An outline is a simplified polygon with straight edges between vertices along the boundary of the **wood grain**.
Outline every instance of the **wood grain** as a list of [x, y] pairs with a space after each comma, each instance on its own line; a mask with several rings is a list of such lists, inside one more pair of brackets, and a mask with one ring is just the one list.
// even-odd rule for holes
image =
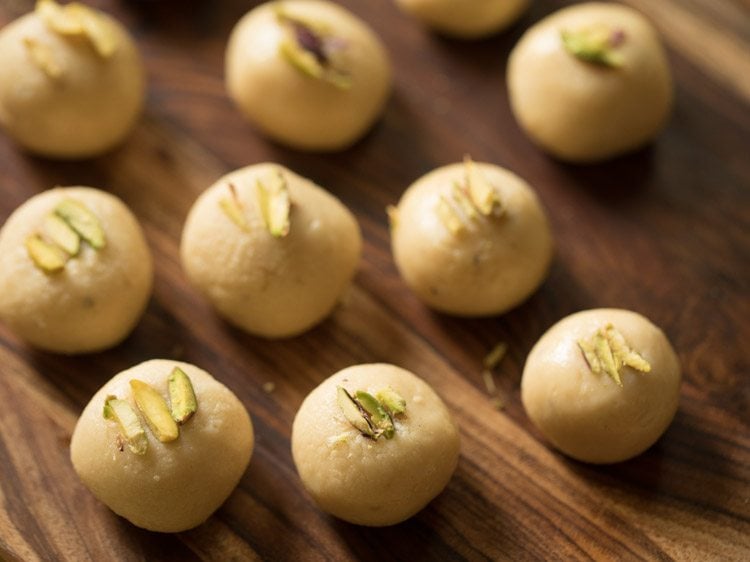
[[[497, 37], [467, 44], [430, 35], [388, 2], [340, 1], [372, 24], [393, 53], [397, 86], [380, 123], [366, 138], [345, 153], [324, 156], [296, 153], [266, 141], [240, 119], [223, 91], [224, 42], [235, 20], [255, 2], [92, 2], [114, 13], [133, 30], [146, 59], [150, 86], [147, 112], [129, 141], [114, 153], [87, 162], [61, 163], [29, 157], [0, 136], [0, 221], [26, 199], [56, 184], [101, 186], [124, 199], [142, 221], [157, 264], [154, 296], [137, 330], [118, 348], [91, 356], [65, 357], [34, 351], [0, 325], [0, 560], [328, 560], [545, 559], [748, 560], [750, 554], [750, 366], [743, 348], [750, 339], [750, 162], [749, 9], [743, 0], [626, 1], [650, 15], [665, 37], [677, 83], [676, 109], [667, 130], [651, 147], [608, 163], [586, 167], [564, 165], [540, 153], [519, 131], [510, 113], [503, 77], [508, 53], [526, 27], [567, 2], [539, 0], [517, 26]], [[268, 160], [280, 162], [326, 186], [358, 215], [365, 239], [364, 257], [351, 292], [332, 317], [306, 335], [283, 341], [267, 341], [239, 332], [219, 319], [186, 281], [180, 269], [178, 247], [182, 223], [195, 197], [223, 173], [246, 164]], [[154, 357], [179, 358], [204, 367], [233, 389], [252, 414], [257, 442], [251, 466], [226, 504], [202, 527], [175, 535], [154, 534], [134, 527], [97, 502], [79, 482], [68, 460], [68, 442], [78, 414], [98, 387], [120, 370]], [[293, 466], [289, 447], [291, 421], [304, 396], [328, 375], [351, 364], [386, 360], [419, 373], [444, 397], [461, 426], [462, 455], [456, 474], [443, 494], [411, 520], [390, 528], [368, 530], [322, 515], [304, 493]], [[457, 319], [429, 312], [406, 290], [392, 263], [385, 210], [415, 178], [436, 166], [459, 160], [465, 153], [512, 168], [538, 190], [556, 233], [557, 253], [549, 279], [528, 302], [503, 317], [477, 320]], [[524, 415], [518, 385], [526, 354], [544, 330], [567, 313], [599, 306], [618, 306], [643, 312], [667, 332], [685, 368], [679, 412], [663, 439], [638, 459], [598, 468], [574, 462], [549, 449]], [[482, 357], [500, 340], [511, 345], [496, 380], [507, 406], [496, 412], [480, 377]], [[32, 2], [0, 0], [0, 25], [29, 9]], [[271, 394], [261, 388], [269, 380], [276, 384]]]

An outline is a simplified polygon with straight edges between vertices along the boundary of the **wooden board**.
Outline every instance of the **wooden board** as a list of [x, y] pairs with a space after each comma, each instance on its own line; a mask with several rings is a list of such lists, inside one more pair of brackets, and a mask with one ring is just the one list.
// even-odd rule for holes
[[[653, 18], [666, 39], [676, 80], [676, 107], [666, 132], [650, 147], [612, 162], [588, 167], [561, 164], [540, 153], [521, 133], [510, 114], [503, 75], [508, 54], [525, 27], [567, 2], [539, 0], [517, 26], [497, 38], [467, 43], [435, 37], [401, 14], [390, 1], [341, 0], [373, 25], [392, 52], [397, 84], [382, 121], [363, 141], [344, 153], [325, 156], [298, 153], [265, 141], [240, 119], [223, 91], [223, 49], [232, 25], [253, 1], [93, 2], [117, 15], [134, 31], [148, 67], [150, 89], [145, 116], [128, 142], [116, 152], [87, 162], [59, 163], [27, 156], [0, 135], [0, 221], [24, 200], [56, 184], [101, 186], [124, 199], [142, 221], [156, 260], [155, 293], [133, 336], [113, 350], [89, 356], [63, 357], [30, 349], [0, 325], [0, 560], [251, 560], [619, 559], [750, 560], [750, 367], [745, 352], [750, 336], [748, 288], [750, 245], [750, 12], [744, 0], [628, 0]], [[182, 223], [194, 198], [224, 172], [266, 159], [282, 163], [328, 188], [358, 215], [365, 239], [364, 258], [349, 297], [330, 319], [302, 337], [270, 342], [241, 333], [217, 318], [182, 276], [177, 252]], [[98, 387], [120, 370], [155, 357], [184, 359], [208, 370], [233, 389], [252, 414], [258, 442], [249, 469], [226, 504], [202, 527], [175, 536], [138, 530], [95, 500], [77, 479], [67, 454], [76, 417]], [[443, 494], [411, 520], [391, 528], [371, 529], [345, 524], [318, 511], [300, 486], [289, 452], [290, 425], [303, 397], [323, 379], [345, 366], [386, 360], [419, 373], [444, 397], [461, 426], [462, 454], [456, 474]], [[515, 170], [537, 189], [554, 227], [558, 250], [547, 282], [526, 304], [502, 317], [470, 321], [436, 314], [421, 306], [400, 281], [391, 259], [385, 205], [395, 202], [407, 185], [433, 167], [459, 160], [465, 153]], [[678, 351], [685, 372], [679, 411], [666, 435], [644, 455], [619, 465], [597, 467], [574, 462], [549, 449], [523, 413], [518, 388], [526, 354], [545, 329], [569, 312], [600, 306], [618, 306], [642, 312], [663, 328]], [[496, 380], [507, 406], [496, 412], [480, 376], [482, 359], [498, 340], [510, 343]], [[33, 2], [0, 0], [0, 25], [28, 10]], [[261, 388], [271, 380], [273, 393]]]

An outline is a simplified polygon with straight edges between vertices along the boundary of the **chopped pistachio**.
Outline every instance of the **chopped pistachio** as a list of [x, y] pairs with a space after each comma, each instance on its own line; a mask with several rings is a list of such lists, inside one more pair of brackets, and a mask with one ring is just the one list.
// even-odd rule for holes
[[488, 369], [484, 369], [482, 372], [482, 377], [488, 394], [493, 395], [496, 393], [497, 389], [492, 372]]
[[625, 36], [623, 31], [602, 25], [574, 30], [561, 30], [561, 39], [566, 50], [580, 60], [612, 68], [620, 68], [624, 63], [622, 53], [617, 50], [624, 42]]
[[334, 62], [335, 55], [346, 47], [346, 42], [335, 36], [331, 33], [327, 26], [319, 23], [306, 20], [290, 15], [280, 4], [276, 10], [277, 19], [285, 30], [285, 35], [279, 44], [279, 53], [288, 63], [305, 76], [324, 81], [339, 89], [346, 90], [352, 87], [352, 81], [349, 73]]
[[395, 230], [397, 228], [399, 215], [397, 207], [389, 204], [386, 208], [386, 212], [388, 217], [389, 227], [391, 230]]
[[268, 181], [267, 185], [263, 183], [259, 178], [257, 181], [257, 188], [260, 211], [266, 228], [271, 235], [277, 238], [284, 237], [290, 232], [290, 213], [291, 205], [287, 182], [281, 170], [277, 170]]
[[118, 46], [118, 41], [115, 29], [107, 19], [97, 11], [77, 2], [73, 2], [63, 6], [59, 5], [53, 0], [38, 0], [36, 7], [36, 12], [48, 28], [62, 35], [85, 37], [91, 44], [98, 55], [105, 59], [111, 57], [115, 52]]
[[505, 342], [500, 342], [493, 347], [493, 349], [484, 357], [483, 364], [486, 369], [491, 370], [498, 366], [502, 360], [505, 356], [507, 352], [508, 348], [508, 344]]
[[45, 217], [42, 229], [44, 235], [56, 244], [71, 256], [77, 255], [80, 249], [80, 237], [77, 232], [72, 229], [69, 224], [57, 215], [53, 213]]
[[478, 216], [477, 210], [472, 201], [467, 194], [467, 190], [462, 187], [458, 182], [454, 182], [451, 193], [453, 200], [457, 203], [467, 219], [472, 220], [476, 219]]
[[596, 374], [603, 372], [610, 376], [619, 386], [623, 386], [620, 374], [623, 367], [627, 366], [644, 373], [650, 372], [651, 366], [643, 357], [627, 345], [621, 333], [614, 328], [609, 322], [605, 327], [597, 330], [595, 334], [588, 339], [581, 339], [577, 342], [592, 372]]
[[244, 212], [243, 206], [237, 194], [236, 188], [233, 183], [229, 183], [230, 196], [221, 198], [219, 202], [220, 207], [231, 221], [233, 222], [244, 231], [249, 231], [250, 227], [245, 215]]
[[25, 245], [28, 253], [35, 265], [46, 273], [52, 273], [62, 270], [67, 262], [68, 256], [65, 252], [56, 245], [48, 243], [37, 234], [33, 234], [26, 238]]
[[52, 48], [48, 45], [40, 42], [34, 38], [30, 37], [24, 37], [23, 42], [35, 66], [51, 79], [59, 79], [63, 74], [63, 67], [59, 61], [55, 58]]
[[67, 9], [78, 18], [82, 25], [85, 34], [93, 46], [99, 56], [106, 59], [112, 56], [118, 48], [118, 42], [115, 30], [107, 20], [97, 12], [82, 4], [74, 2], [67, 5]]
[[452, 235], [456, 235], [463, 231], [465, 227], [463, 222], [452, 205], [444, 195], [441, 195], [437, 207], [437, 211], [438, 217], [443, 224]]
[[170, 398], [172, 419], [176, 422], [181, 425], [188, 421], [197, 410], [197, 401], [191, 381], [187, 374], [180, 367], [175, 367], [172, 371], [168, 378], [168, 387]]
[[360, 405], [368, 414], [372, 425], [376, 433], [376, 438], [381, 434], [388, 439], [392, 438], [394, 433], [394, 427], [393, 422], [389, 415], [378, 400], [370, 394], [364, 391], [359, 390], [355, 392], [356, 399]]
[[166, 402], [162, 397], [153, 387], [146, 383], [136, 379], [131, 379], [130, 386], [136, 403], [141, 412], [144, 416], [150, 428], [159, 441], [164, 442], [170, 442], [176, 440], [179, 435], [179, 428], [172, 416], [167, 406]]
[[81, 203], [69, 198], [59, 203], [53, 211], [62, 219], [84, 240], [90, 244], [93, 249], [99, 250], [105, 247], [106, 243], [105, 234], [97, 217], [85, 206]]
[[337, 390], [337, 400], [339, 407], [347, 420], [353, 426], [364, 435], [373, 438], [375, 437], [375, 432], [366, 416], [361, 408], [351, 395], [342, 387], [338, 385]]
[[397, 416], [406, 412], [406, 403], [403, 397], [400, 396], [396, 391], [389, 387], [379, 390], [376, 394], [377, 399], [392, 416]]
[[118, 424], [121, 434], [127, 443], [130, 450], [135, 454], [142, 455], [146, 453], [148, 446], [148, 441], [143, 427], [136, 413], [127, 401], [119, 399], [115, 396], [109, 395], [105, 400], [103, 411], [103, 415], [105, 419], [112, 420]]
[[484, 216], [488, 216], [494, 212], [499, 215], [502, 211], [502, 205], [496, 188], [489, 183], [479, 168], [474, 162], [468, 154], [464, 159], [466, 189], [468, 192], [468, 196], [475, 208]]

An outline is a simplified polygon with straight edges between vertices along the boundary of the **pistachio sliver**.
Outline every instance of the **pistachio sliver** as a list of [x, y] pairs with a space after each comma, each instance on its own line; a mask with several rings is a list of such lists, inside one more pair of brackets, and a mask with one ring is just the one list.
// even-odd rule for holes
[[159, 441], [164, 442], [170, 442], [176, 440], [179, 435], [179, 428], [172, 416], [165, 401], [162, 397], [153, 387], [146, 383], [136, 379], [131, 379], [130, 386], [136, 403], [139, 409], [144, 416], [150, 428]]
[[48, 215], [44, 220], [42, 227], [42, 231], [46, 237], [56, 244], [71, 256], [77, 255], [80, 249], [80, 236], [71, 228], [69, 224], [54, 213]]
[[481, 214], [488, 217], [497, 208], [501, 208], [501, 203], [496, 188], [488, 182], [484, 175], [472, 159], [468, 155], [464, 158], [465, 174], [465, 179], [468, 196], [472, 203]]
[[62, 219], [84, 240], [97, 250], [104, 248], [106, 244], [106, 240], [104, 232], [98, 219], [86, 206], [72, 199], [65, 199], [55, 207], [54, 212]]
[[436, 208], [438, 218], [452, 235], [456, 235], [463, 231], [465, 227], [461, 219], [447, 198], [443, 195], [441, 195]]
[[614, 30], [606, 26], [594, 26], [573, 31], [561, 30], [561, 40], [566, 51], [580, 60], [591, 63], [612, 68], [622, 67], [624, 61], [622, 54], [616, 50], [624, 40], [624, 33], [620, 30]]
[[341, 90], [346, 90], [352, 87], [352, 78], [349, 72], [336, 66], [334, 58], [336, 54], [346, 48], [347, 42], [332, 34], [328, 26], [296, 17], [289, 14], [282, 8], [277, 8], [276, 13], [278, 21], [283, 27], [285, 34], [279, 43], [278, 50], [280, 56], [299, 72], [308, 77], [324, 81]]
[[478, 216], [477, 210], [464, 189], [458, 182], [454, 183], [451, 191], [452, 199], [456, 202], [467, 219], [472, 220], [476, 219]]
[[589, 339], [580, 339], [577, 343], [583, 354], [589, 367], [593, 373], [598, 374], [603, 372], [610, 376], [617, 385], [623, 386], [621, 378], [621, 370], [625, 365], [638, 371], [646, 373], [650, 372], [652, 366], [637, 352], [629, 347], [621, 333], [614, 328], [610, 323], [603, 328], [599, 329]]
[[35, 9], [36, 14], [40, 17], [47, 27], [56, 32], [65, 35], [75, 35], [82, 34], [84, 30], [82, 23], [76, 15], [58, 4], [52, 0], [38, 0]]
[[168, 385], [171, 407], [171, 415], [175, 422], [181, 425], [188, 421], [197, 410], [197, 401], [191, 381], [187, 374], [180, 367], [175, 367], [169, 376], [168, 381]]
[[57, 33], [67, 36], [80, 36], [86, 38], [99, 56], [106, 59], [112, 56], [118, 47], [118, 41], [115, 29], [106, 18], [97, 11], [77, 2], [73, 2], [64, 6], [60, 6], [52, 0], [38, 0], [36, 7], [36, 12], [48, 28]]
[[126, 441], [130, 450], [135, 454], [142, 455], [146, 453], [148, 446], [148, 440], [145, 434], [145, 431], [136, 413], [127, 401], [119, 399], [110, 394], [105, 400], [103, 411], [104, 418], [115, 421], [118, 425], [120, 432]]
[[233, 222], [240, 228], [245, 231], [250, 231], [250, 226], [244, 213], [244, 209], [240, 200], [237, 194], [236, 188], [233, 183], [229, 183], [230, 196], [221, 198], [219, 201], [219, 205], [222, 210], [232, 222]]
[[60, 78], [63, 74], [63, 66], [56, 59], [50, 46], [31, 37], [25, 37], [22, 42], [26, 48], [33, 63], [38, 68], [46, 75], [53, 80]]
[[75, 18], [79, 21], [84, 33], [88, 38], [90, 42], [99, 56], [105, 59], [111, 57], [116, 51], [118, 44], [114, 29], [104, 17], [94, 10], [82, 4], [74, 2], [66, 6], [67, 11]]
[[46, 273], [53, 273], [62, 270], [67, 262], [68, 256], [65, 252], [56, 245], [51, 244], [42, 239], [38, 234], [33, 234], [26, 238], [25, 244], [28, 254], [36, 266]]
[[267, 184], [258, 179], [257, 184], [258, 199], [261, 215], [267, 230], [274, 237], [278, 238], [285, 237], [290, 232], [290, 217], [291, 203], [287, 183], [282, 172], [278, 170], [271, 177]]
[[379, 390], [376, 394], [376, 398], [391, 415], [396, 416], [406, 413], [406, 402], [403, 397], [390, 387]]
[[399, 219], [399, 212], [397, 207], [393, 205], [388, 205], [386, 208], [386, 213], [388, 218], [389, 226], [390, 230], [392, 231], [396, 229], [398, 225]]
[[350, 394], [342, 386], [337, 386], [337, 400], [339, 407], [347, 420], [354, 428], [367, 437], [374, 438], [376, 434], [368, 419], [365, 416], [363, 412]]
[[355, 392], [355, 397], [361, 407], [369, 414], [370, 420], [375, 429], [376, 433], [380, 433], [388, 439], [392, 438], [394, 434], [394, 425], [392, 420], [379, 401], [370, 394], [361, 390]]

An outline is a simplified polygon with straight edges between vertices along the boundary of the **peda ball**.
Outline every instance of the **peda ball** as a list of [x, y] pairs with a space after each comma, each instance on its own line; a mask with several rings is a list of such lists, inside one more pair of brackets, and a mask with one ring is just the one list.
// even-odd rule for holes
[[131, 332], [144, 312], [151, 293], [153, 277], [152, 259], [141, 228], [133, 214], [120, 199], [103, 191], [87, 187], [66, 187], [53, 189], [34, 196], [14, 211], [0, 231], [0, 319], [18, 336], [34, 346], [45, 350], [68, 354], [94, 352], [115, 346]]
[[518, 305], [536, 290], [546, 277], [551, 261], [553, 246], [549, 224], [537, 196], [525, 181], [507, 170], [491, 164], [474, 162], [468, 159], [463, 163], [441, 167], [420, 178], [406, 190], [396, 208], [390, 208], [392, 250], [397, 268], [407, 284], [418, 297], [430, 307], [443, 312], [464, 316], [483, 316], [500, 314]]
[[415, 17], [428, 26], [441, 33], [459, 38], [468, 39], [484, 37], [503, 30], [518, 20], [528, 6], [530, 0], [462, 0], [459, 5], [455, 0], [396, 0], [396, 4], [405, 12]]
[[66, 159], [86, 158], [105, 152], [120, 143], [133, 127], [141, 111], [144, 98], [144, 73], [139, 55], [131, 37], [119, 23], [106, 14], [77, 3], [60, 6], [51, 0], [40, 0], [35, 10], [6, 26], [0, 33], [0, 124], [9, 136], [28, 151], [47, 157]]
[[429, 385], [409, 371], [387, 364], [367, 364], [349, 367], [326, 379], [306, 397], [295, 418], [292, 430], [292, 455], [303, 485], [321, 509], [341, 519], [360, 525], [383, 526], [396, 524], [416, 514], [444, 489], [456, 467], [459, 454], [459, 431], [445, 404]]
[[75, 470], [88, 489], [113, 511], [138, 527], [161, 532], [179, 532], [201, 525], [229, 497], [247, 468], [254, 445], [253, 428], [248, 412], [234, 393], [206, 372], [191, 364], [168, 360], [150, 360], [119, 373], [104, 385], [91, 399], [78, 420], [71, 440], [71, 459]]
[[336, 198], [312, 182], [277, 164], [264, 163], [249, 166], [224, 176], [200, 196], [190, 211], [182, 234], [181, 253], [183, 267], [192, 284], [206, 296], [220, 314], [236, 326], [251, 333], [270, 338], [289, 337], [304, 332], [320, 322], [332, 312], [353, 278], [361, 252], [362, 242], [358, 223], [350, 211]]
[[534, 142], [553, 155], [563, 160], [582, 163], [599, 161], [634, 150], [650, 142], [666, 124], [673, 101], [672, 80], [667, 58], [655, 29], [639, 12], [620, 4], [584, 3], [565, 8], [540, 21], [526, 32], [510, 55], [507, 73], [507, 80], [512, 111], [521, 127]]
[[525, 365], [521, 386], [522, 401], [528, 416], [538, 429], [553, 446], [570, 457], [589, 463], [614, 463], [632, 458], [649, 448], [665, 431], [675, 415], [678, 405], [681, 370], [676, 354], [663, 332], [646, 318], [634, 312], [620, 309], [593, 309], [570, 315], [551, 327], [534, 346]]
[[385, 48], [370, 27], [344, 8], [332, 2], [317, 0], [288, 0], [262, 4], [249, 12], [237, 23], [231, 35], [226, 54], [226, 81], [229, 94], [245, 117], [267, 136], [283, 144], [299, 149], [313, 151], [335, 151], [347, 148], [367, 132], [381, 113], [391, 89], [391, 68]]

